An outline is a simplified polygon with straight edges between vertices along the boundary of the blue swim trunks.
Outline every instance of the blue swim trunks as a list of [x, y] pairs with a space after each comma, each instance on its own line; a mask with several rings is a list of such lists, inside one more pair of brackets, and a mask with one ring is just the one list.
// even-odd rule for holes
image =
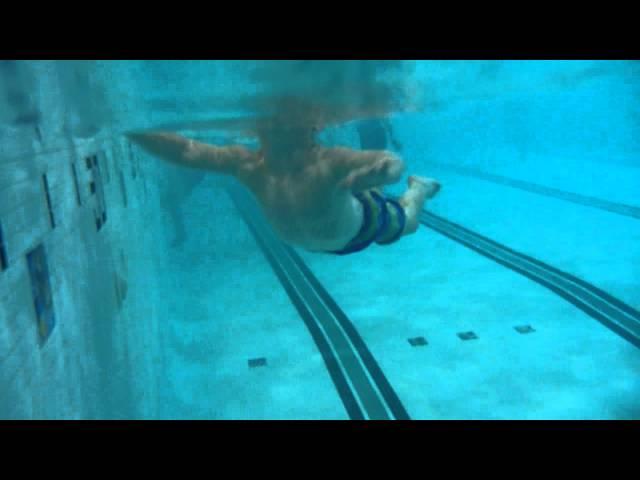
[[397, 201], [383, 197], [377, 190], [368, 190], [354, 195], [360, 201], [363, 207], [363, 224], [357, 235], [340, 251], [327, 252], [339, 255], [354, 253], [365, 249], [374, 242], [380, 245], [387, 245], [395, 242], [401, 237], [405, 227], [406, 217], [404, 209]]

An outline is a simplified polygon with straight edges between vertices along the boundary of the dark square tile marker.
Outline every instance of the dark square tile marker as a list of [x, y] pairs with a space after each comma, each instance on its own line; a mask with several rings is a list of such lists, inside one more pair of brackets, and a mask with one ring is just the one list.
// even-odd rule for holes
[[518, 326], [514, 327], [516, 331], [522, 334], [526, 334], [530, 333], [535, 332], [535, 329], [529, 325], [521, 325], [523, 326]]
[[467, 340], [473, 340], [478, 338], [478, 337], [473, 331], [470, 331], [466, 332], [462, 332], [457, 334], [459, 338], [466, 341]]
[[413, 338], [407, 339], [411, 346], [415, 347], [428, 345], [428, 344], [427, 340], [423, 337], [415, 337]]
[[250, 359], [248, 362], [249, 368], [253, 368], [265, 366], [267, 365], [267, 359], [263, 357], [261, 358]]

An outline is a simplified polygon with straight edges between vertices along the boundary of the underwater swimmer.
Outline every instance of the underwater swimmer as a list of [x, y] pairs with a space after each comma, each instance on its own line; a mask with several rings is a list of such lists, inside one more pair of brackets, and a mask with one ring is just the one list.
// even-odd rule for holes
[[384, 197], [380, 189], [384, 185], [399, 182], [404, 169], [403, 161], [391, 152], [374, 150], [359, 151], [347, 148], [324, 148], [316, 143], [316, 128], [304, 126], [272, 125], [258, 132], [261, 150], [253, 151], [239, 145], [217, 146], [201, 143], [169, 132], [132, 133], [127, 136], [148, 152], [169, 162], [193, 168], [234, 176], [254, 194], [274, 229], [285, 242], [313, 251], [320, 251], [342, 255], [362, 250], [374, 242], [383, 245], [393, 243], [403, 236], [414, 233], [419, 225], [418, 217], [425, 201], [438, 193], [441, 184], [432, 179], [411, 175], [408, 180], [408, 189], [397, 201]]

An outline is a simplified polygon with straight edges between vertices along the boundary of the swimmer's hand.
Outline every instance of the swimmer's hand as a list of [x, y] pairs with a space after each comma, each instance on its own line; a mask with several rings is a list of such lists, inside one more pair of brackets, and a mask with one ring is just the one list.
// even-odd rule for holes
[[369, 164], [361, 166], [352, 171], [341, 183], [342, 187], [355, 191], [359, 191], [387, 184], [398, 182], [400, 179], [404, 170], [404, 163], [399, 157], [389, 152], [381, 152], [379, 158]]

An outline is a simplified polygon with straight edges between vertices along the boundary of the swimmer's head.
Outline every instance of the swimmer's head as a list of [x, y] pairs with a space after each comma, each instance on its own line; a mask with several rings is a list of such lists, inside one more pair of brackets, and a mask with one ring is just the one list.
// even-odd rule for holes
[[319, 110], [309, 103], [303, 102], [298, 99], [280, 99], [275, 106], [273, 114], [263, 118], [258, 122], [257, 129], [259, 136], [273, 145], [277, 144], [285, 148], [304, 148], [310, 146], [314, 143], [322, 125]]
[[318, 130], [314, 125], [298, 125], [275, 123], [270, 123], [260, 129], [259, 134], [261, 141], [263, 147], [277, 154], [283, 154], [292, 153], [297, 150], [303, 150], [312, 148], [315, 143]]

